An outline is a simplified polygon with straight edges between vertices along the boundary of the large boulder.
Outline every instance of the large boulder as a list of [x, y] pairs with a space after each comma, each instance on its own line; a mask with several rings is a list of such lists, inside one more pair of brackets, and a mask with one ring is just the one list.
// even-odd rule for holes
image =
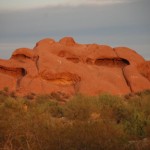
[[20, 95], [26, 95], [30, 93], [41, 94], [46, 94], [54, 92], [63, 93], [67, 95], [71, 95], [75, 94], [80, 93], [88, 95], [97, 95], [103, 92], [108, 93], [120, 95], [141, 91], [146, 89], [150, 89], [150, 63], [145, 61], [144, 58], [131, 49], [123, 47], [113, 48], [109, 46], [105, 45], [91, 44], [79, 44], [75, 42], [73, 38], [69, 37], [65, 37], [58, 42], [52, 39], [47, 38], [39, 41], [33, 49], [23, 48], [18, 49], [14, 51], [10, 59], [6, 60], [0, 59], [0, 89], [2, 90], [6, 87]]

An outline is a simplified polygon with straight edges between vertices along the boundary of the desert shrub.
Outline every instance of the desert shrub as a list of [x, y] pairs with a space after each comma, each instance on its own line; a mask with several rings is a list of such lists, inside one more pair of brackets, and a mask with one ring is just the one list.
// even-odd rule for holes
[[100, 111], [101, 117], [102, 119], [107, 120], [111, 120], [116, 122], [119, 123], [123, 121], [128, 117], [130, 112], [126, 101], [121, 97], [109, 95], [107, 94], [103, 94], [105, 95], [100, 95], [97, 100], [97, 105], [100, 107], [98, 107]]
[[145, 93], [147, 94], [142, 95], [142, 97], [141, 97], [139, 102], [140, 104], [139, 103], [139, 108], [143, 113], [144, 111], [144, 114], [148, 117], [150, 114], [150, 93]]
[[2, 91], [0, 91], [0, 104], [4, 104], [3, 103], [5, 100], [5, 98], [6, 100], [8, 96]]
[[56, 101], [53, 99], [52, 99], [51, 95], [41, 95], [36, 98], [36, 102], [35, 106], [39, 109], [39, 108], [45, 110], [51, 114], [51, 116], [56, 117], [62, 117], [63, 115], [63, 109], [62, 105], [61, 105]]
[[[19, 99], [17, 100], [10, 97], [8, 97], [1, 106], [0, 109], [0, 143], [1, 147], [0, 148], [11, 150], [21, 149], [25, 150], [30, 149], [40, 149], [37, 143], [39, 142], [38, 139], [37, 133], [41, 131], [41, 135], [38, 135], [42, 137], [47, 136], [47, 131], [43, 130], [48, 128], [49, 127], [50, 117], [51, 119], [50, 113], [47, 112], [45, 108], [38, 106], [35, 104], [33, 105], [25, 99]], [[30, 107], [26, 110], [23, 108], [25, 108], [24, 106]], [[45, 141], [44, 137], [43, 141]]]
[[60, 105], [54, 105], [50, 107], [49, 110], [49, 111], [53, 117], [58, 117], [59, 118], [64, 116], [64, 110], [62, 106]]
[[86, 97], [81, 95], [77, 95], [70, 100], [70, 101], [65, 104], [64, 111], [64, 116], [68, 118], [69, 119], [74, 120], [78, 119], [76, 120], [87, 120], [90, 116], [91, 112], [92, 114], [92, 109], [94, 112], [94, 105], [96, 97], [95, 99], [91, 97]]
[[[11, 97], [7, 97], [4, 102], [0, 107], [0, 142], [4, 149], [17, 149], [18, 144], [17, 144], [19, 140], [22, 141], [21, 139], [23, 139], [22, 137], [22, 133], [24, 129], [23, 125], [22, 127], [24, 120], [24, 113], [25, 113], [23, 109], [23, 101], [17, 101]], [[22, 142], [21, 145], [23, 144]]]
[[150, 90], [148, 89], [140, 92], [137, 92], [136, 95], [141, 96], [150, 95]]
[[[2, 91], [0, 94], [0, 149], [17, 150], [17, 149], [28, 150], [98, 150], [109, 150], [113, 149], [118, 150], [127, 150], [148, 149], [148, 145], [144, 146], [144, 140], [150, 138], [150, 112], [149, 108], [150, 104], [149, 97], [150, 99], [150, 93], [142, 93], [139, 95], [134, 97], [130, 97], [128, 100], [121, 97], [104, 94], [99, 96], [93, 97], [78, 95], [74, 97], [64, 104], [60, 103], [52, 98], [51, 96], [47, 95], [38, 96], [33, 100], [26, 98], [13, 97], [5, 95]], [[91, 119], [91, 114], [95, 113], [100, 115], [95, 119]], [[141, 142], [143, 143], [139, 148]]]
[[125, 130], [131, 137], [132, 138], [144, 138], [146, 134], [145, 128], [147, 124], [147, 122], [145, 116], [143, 114], [136, 111], [132, 113], [124, 123], [125, 129]]
[[122, 145], [125, 144], [125, 137], [122, 129], [114, 123], [112, 122], [104, 122], [100, 120], [96, 122], [86, 122], [88, 121], [82, 122], [75, 122], [75, 123], [72, 130], [71, 136], [73, 144], [72, 147], [75, 145], [76, 149], [85, 149], [89, 150], [94, 149], [92, 150], [101, 149], [120, 149], [120, 146], [124, 146]]
[[147, 121], [146, 132], [146, 136], [149, 137], [150, 137], [150, 116]]
[[72, 124], [65, 124], [54, 122], [49, 122], [50, 123], [47, 127], [45, 123], [42, 119], [42, 122], [37, 122], [40, 123], [40, 126], [33, 126], [34, 137], [32, 137], [37, 139], [33, 141], [38, 143], [31, 143], [30, 142], [30, 147], [34, 148], [35, 149], [40, 149], [47, 150], [45, 149], [58, 150], [85, 150], [83, 149], [90, 150], [104, 149], [109, 150], [114, 149], [119, 150], [124, 149], [127, 143], [126, 139], [124, 136], [123, 130], [115, 124], [111, 123], [112, 122], [106, 123], [108, 124], [98, 121], [100, 122], [94, 122], [80, 121], [76, 121]]
[[9, 96], [13, 98], [17, 98], [15, 91], [11, 91], [9, 95]]
[[45, 101], [50, 101], [51, 97], [51, 96], [47, 94], [45, 95], [37, 95], [36, 100], [35, 98], [36, 102], [36, 103], [41, 104], [47, 102]]
[[23, 97], [30, 100], [34, 100], [36, 96], [35, 93], [32, 93], [32, 92]]
[[150, 102], [148, 97], [150, 96], [150, 95], [143, 96], [146, 95], [143, 93], [144, 94], [140, 94], [142, 95], [138, 97], [136, 96], [131, 98], [128, 102], [128, 108], [130, 108], [130, 116], [129, 114], [126, 120], [124, 120], [125, 129], [129, 135], [133, 138], [144, 138], [147, 134], [146, 128], [147, 128], [149, 120], [150, 111], [148, 107], [150, 106]]

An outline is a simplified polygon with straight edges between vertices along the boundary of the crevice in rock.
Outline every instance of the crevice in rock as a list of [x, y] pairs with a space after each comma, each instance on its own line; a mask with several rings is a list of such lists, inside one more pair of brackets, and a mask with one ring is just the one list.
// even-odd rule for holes
[[39, 71], [39, 57], [38, 55], [35, 59], [35, 63], [38, 73]]
[[130, 83], [126, 77], [125, 73], [124, 72], [124, 68], [122, 68], [122, 73], [127, 85], [129, 88], [132, 93], [133, 91], [131, 86]]
[[16, 86], [16, 91], [18, 91], [19, 90], [21, 81], [23, 78], [27, 73], [25, 69], [23, 67], [22, 70], [22, 76], [21, 76], [17, 79]]
[[123, 76], [126, 83], [129, 88], [129, 89], [131, 92], [132, 94], [133, 91], [130, 83], [127, 78], [125, 74], [124, 68], [128, 65], [130, 65], [129, 61], [125, 59], [120, 58], [118, 54], [117, 53], [114, 48], [113, 49], [115, 53], [118, 58], [123, 60], [124, 64], [125, 63], [127, 64], [121, 67], [122, 73]]

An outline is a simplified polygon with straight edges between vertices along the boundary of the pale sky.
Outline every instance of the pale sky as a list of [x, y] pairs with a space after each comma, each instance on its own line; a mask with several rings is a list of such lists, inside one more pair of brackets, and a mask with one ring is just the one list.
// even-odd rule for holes
[[109, 45], [113, 47], [118, 46], [125, 46], [131, 48], [135, 50], [147, 59], [150, 59], [150, 18], [149, 20], [150, 12], [150, 0], [0, 0], [0, 58], [9, 58], [12, 52], [16, 49], [22, 47], [26, 47], [33, 48], [36, 42], [44, 38], [48, 37], [53, 38], [58, 41], [60, 39], [65, 36], [72, 36], [77, 42], [82, 43], [92, 43], [105, 44]]
[[38, 8], [48, 6], [60, 6], [58, 5], [67, 6], [71, 6], [88, 5], [109, 5], [123, 3], [133, 2], [135, 0], [0, 0], [0, 10], [14, 10], [21, 9]]

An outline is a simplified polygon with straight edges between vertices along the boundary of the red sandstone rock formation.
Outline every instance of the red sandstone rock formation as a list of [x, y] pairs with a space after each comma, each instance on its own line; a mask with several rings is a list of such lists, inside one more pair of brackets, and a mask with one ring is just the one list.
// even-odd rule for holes
[[21, 95], [25, 95], [31, 93], [41, 94], [45, 94], [53, 92], [59, 92], [64, 93], [70, 95], [74, 94], [79, 93], [90, 95], [96, 95], [103, 92], [107, 92], [113, 94], [120, 94], [118, 95], [127, 94], [133, 92], [141, 91], [146, 89], [150, 89], [150, 62], [146, 62], [143, 57], [139, 55], [134, 51], [128, 48], [123, 47], [113, 48], [105, 45], [91, 44], [80, 44], [76, 43], [71, 37], [66, 37], [57, 42], [52, 39], [46, 39], [39, 41], [33, 49], [22, 48], [18, 49], [14, 52], [9, 60], [4, 60], [0, 59], [0, 87], [1, 91], [4, 87], [8, 87], [10, 91], [14, 91]]

